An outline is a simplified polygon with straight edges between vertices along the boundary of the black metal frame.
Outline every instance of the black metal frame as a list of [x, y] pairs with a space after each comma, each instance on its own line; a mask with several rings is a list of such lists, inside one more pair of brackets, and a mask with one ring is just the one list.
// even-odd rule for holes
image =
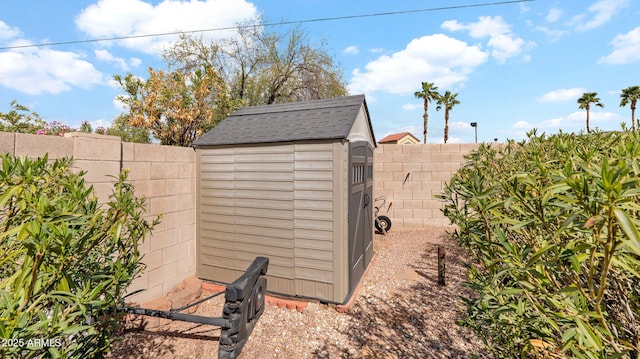
[[[254, 261], [240, 277], [226, 287], [225, 291], [219, 292], [180, 308], [168, 311], [164, 311], [135, 307], [123, 307], [122, 310], [128, 313], [209, 325], [222, 327], [219, 343], [218, 359], [232, 359], [237, 357], [248, 339], [254, 327], [264, 310], [265, 304], [266, 279], [264, 276], [267, 272], [269, 260], [267, 257], [256, 257]], [[222, 317], [210, 317], [179, 313], [178, 312], [196, 305], [223, 293], [225, 294], [225, 303], [223, 309]]]

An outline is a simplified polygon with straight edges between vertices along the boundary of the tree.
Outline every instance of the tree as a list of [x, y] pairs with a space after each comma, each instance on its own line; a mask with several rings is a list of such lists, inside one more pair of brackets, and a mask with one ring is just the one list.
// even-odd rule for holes
[[138, 127], [129, 125], [129, 120], [130, 116], [127, 114], [121, 114], [116, 117], [110, 127], [106, 129], [106, 134], [121, 137], [121, 140], [125, 142], [146, 143], [151, 143], [151, 133], [149, 129], [142, 127]]
[[579, 109], [586, 109], [586, 125], [587, 133], [590, 133], [590, 123], [589, 121], [591, 104], [603, 108], [605, 104], [602, 104], [597, 96], [597, 92], [591, 92], [587, 93], [583, 93], [582, 97], [581, 97], [576, 101], [579, 105]]
[[632, 129], [634, 133], [636, 129], [635, 114], [636, 105], [639, 98], [640, 100], [640, 86], [630, 86], [630, 87], [623, 89], [620, 98], [621, 98], [620, 107], [623, 107], [630, 103]]
[[348, 93], [339, 71], [324, 48], [315, 48], [308, 43], [303, 33], [297, 28], [283, 34], [265, 33], [260, 19], [251, 26], [239, 26], [237, 35], [215, 42], [207, 43], [200, 37], [183, 34], [178, 42], [162, 54], [169, 67], [167, 71], [149, 69], [149, 77], [146, 81], [129, 74], [124, 77], [119, 75], [113, 76], [127, 94], [118, 96], [119, 100], [129, 106], [127, 125], [149, 129], [161, 144], [188, 146], [196, 137], [210, 129], [240, 106], [262, 105], [342, 96]]
[[228, 96], [226, 85], [217, 72], [210, 65], [186, 74], [181, 70], [166, 72], [149, 68], [149, 77], [146, 81], [129, 74], [123, 78], [116, 74], [114, 78], [128, 95], [118, 95], [118, 100], [127, 105], [129, 109], [128, 125], [150, 130], [153, 135], [164, 145], [188, 146], [198, 137], [210, 129], [221, 120], [226, 117], [238, 107], [237, 102], [231, 100]]
[[444, 95], [437, 98], [437, 104], [436, 110], [438, 111], [444, 107], [445, 111], [445, 117], [444, 140], [445, 145], [448, 139], [449, 119], [449, 113], [454, 107], [460, 103], [457, 99], [458, 93], [453, 94], [447, 90]]
[[423, 99], [424, 112], [423, 119], [423, 132], [424, 138], [423, 143], [427, 144], [426, 143], [427, 139], [428, 117], [428, 106], [431, 100], [437, 100], [440, 96], [434, 83], [421, 82], [422, 90], [414, 93], [415, 97]]
[[217, 42], [206, 43], [202, 38], [191, 35], [182, 35], [181, 40], [163, 54], [164, 60], [173, 68], [188, 72], [202, 66], [211, 66], [218, 72], [227, 86], [231, 97], [247, 106], [300, 101], [343, 96], [348, 93], [340, 71], [334, 63], [332, 58], [322, 46], [316, 48], [309, 44], [304, 33], [298, 27], [280, 34], [263, 32], [259, 21], [250, 26], [239, 26], [237, 35]]
[[39, 130], [44, 129], [47, 124], [40, 116], [39, 114], [30, 110], [27, 106], [21, 105], [14, 100], [10, 104], [11, 110], [7, 113], [0, 112], [0, 131], [7, 132], [30, 133], [35, 133]]

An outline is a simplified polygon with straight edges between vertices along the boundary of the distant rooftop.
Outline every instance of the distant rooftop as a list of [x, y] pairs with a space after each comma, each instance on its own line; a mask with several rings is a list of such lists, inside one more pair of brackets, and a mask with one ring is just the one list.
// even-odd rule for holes
[[401, 139], [407, 138], [407, 142], [414, 143], [420, 143], [419, 139], [409, 132], [401, 132], [403, 133], [391, 134], [389, 135], [380, 140], [379, 143], [383, 144], [384, 143], [398, 143], [398, 141], [403, 140]]

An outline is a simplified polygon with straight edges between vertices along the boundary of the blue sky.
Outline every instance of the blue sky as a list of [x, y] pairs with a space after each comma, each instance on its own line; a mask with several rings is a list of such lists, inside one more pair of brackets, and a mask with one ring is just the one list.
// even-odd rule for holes
[[[12, 99], [28, 106], [49, 121], [60, 121], [76, 127], [85, 119], [95, 126], [106, 126], [123, 110], [114, 98], [123, 93], [112, 81], [113, 75], [131, 73], [146, 78], [147, 67], [166, 68], [158, 54], [176, 38], [168, 36], [21, 48], [15, 46], [229, 27], [262, 14], [266, 23], [422, 10], [400, 14], [302, 23], [309, 40], [316, 47], [323, 43], [341, 69], [351, 94], [365, 93], [377, 140], [391, 133], [410, 131], [422, 140], [422, 102], [414, 97], [422, 81], [434, 82], [442, 92], [449, 90], [458, 94], [460, 104], [451, 111], [449, 142], [474, 142], [474, 130], [468, 123], [477, 121], [478, 141], [487, 141], [524, 138], [527, 131], [536, 127], [540, 133], [578, 132], [585, 128], [585, 112], [578, 109], [576, 101], [584, 92], [597, 92], [605, 107], [591, 110], [591, 126], [606, 130], [619, 130], [621, 121], [630, 124], [630, 109], [619, 107], [621, 88], [640, 84], [640, 0], [541, 0], [486, 6], [477, 5], [500, 2], [496, 0], [373, 1], [369, 0], [194, 0], [190, 1], [94, 0], [59, 1], [41, 0], [4, 0], [0, 6], [0, 112], [7, 112]], [[428, 143], [443, 143], [444, 113], [431, 106]], [[229, 34], [221, 31], [202, 33], [211, 39]]]

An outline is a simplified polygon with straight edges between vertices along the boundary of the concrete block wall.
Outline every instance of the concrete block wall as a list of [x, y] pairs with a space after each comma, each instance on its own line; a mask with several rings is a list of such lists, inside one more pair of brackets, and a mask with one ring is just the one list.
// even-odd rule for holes
[[142, 275], [134, 281], [129, 289], [130, 293], [141, 288], [145, 290], [131, 297], [132, 301], [142, 303], [164, 296], [183, 280], [195, 274], [195, 151], [191, 148], [122, 142], [119, 137], [72, 132], [62, 137], [0, 132], [0, 153], [7, 153], [17, 156], [40, 157], [48, 153], [50, 159], [65, 157], [73, 157], [74, 170], [86, 171], [85, 178], [88, 185], [92, 185], [96, 194], [101, 202], [105, 202], [112, 192], [114, 179], [122, 169], [129, 169], [129, 180], [133, 183], [137, 195], [147, 199], [147, 218], [151, 220], [161, 214], [163, 219], [150, 236], [140, 246], [146, 268]]
[[56, 136], [41, 136], [28, 134], [16, 133], [0, 132], [0, 153], [6, 153], [17, 156], [41, 157], [48, 153], [50, 160], [65, 157], [73, 156], [73, 141], [71, 138]]
[[[109, 136], [103, 135], [72, 132], [65, 134], [65, 138], [71, 139], [72, 145], [73, 168], [77, 171], [86, 171], [84, 177], [87, 183], [93, 186], [95, 192], [99, 199], [100, 203], [106, 202], [113, 189], [114, 176], [117, 178], [121, 167], [121, 139], [117, 136]], [[42, 139], [55, 136], [36, 136]], [[27, 155], [32, 156], [29, 152]]]
[[195, 275], [196, 242], [195, 237], [195, 151], [191, 148], [145, 144], [122, 143], [122, 167], [130, 171], [129, 176], [136, 190], [136, 194], [147, 199], [147, 213], [149, 221], [161, 214], [161, 222], [154, 230], [153, 235], [142, 244], [141, 251], [145, 255], [142, 261], [147, 268], [128, 290], [146, 289], [145, 291], [132, 297], [132, 301], [142, 303], [165, 296], [179, 283], [186, 278]]
[[[374, 196], [386, 196], [386, 207], [379, 213], [389, 216], [392, 222], [393, 228], [412, 228], [449, 226], [450, 222], [442, 213], [443, 203], [434, 196], [443, 190], [444, 185], [465, 161], [463, 156], [478, 148], [478, 144], [413, 144], [409, 145], [387, 144], [379, 144], [374, 153]], [[390, 203], [392, 207], [386, 212]]]

